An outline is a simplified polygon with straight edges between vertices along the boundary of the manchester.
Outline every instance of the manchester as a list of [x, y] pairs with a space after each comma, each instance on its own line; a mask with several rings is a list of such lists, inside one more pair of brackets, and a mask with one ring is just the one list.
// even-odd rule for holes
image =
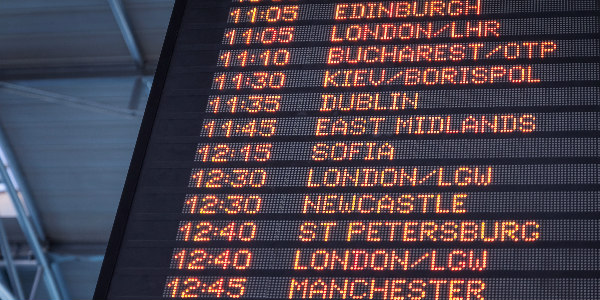
[[384, 279], [338, 278], [292, 278], [289, 286], [288, 299], [356, 299], [369, 300], [373, 299], [388, 300], [422, 300], [426, 299], [445, 300], [484, 300], [486, 284], [481, 280], [447, 279], [408, 279], [404, 278]]

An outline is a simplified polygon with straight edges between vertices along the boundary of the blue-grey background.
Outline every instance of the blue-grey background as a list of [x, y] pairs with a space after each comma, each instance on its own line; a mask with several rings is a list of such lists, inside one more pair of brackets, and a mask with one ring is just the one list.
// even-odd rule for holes
[[[30, 192], [46, 237], [40, 242], [46, 249], [65, 299], [88, 299], [92, 297], [104, 252], [139, 128], [143, 112], [171, 12], [174, 0], [0, 0], [0, 127]], [[2, 220], [5, 226], [19, 274], [22, 279], [26, 296], [35, 299], [47, 299], [48, 295], [43, 280], [37, 280], [38, 287], [31, 296], [30, 288], [36, 284], [36, 261], [15, 218], [10, 212], [10, 201], [0, 201]], [[8, 285], [6, 273], [1, 271], [0, 280]], [[0, 200], [7, 199], [0, 183]]]

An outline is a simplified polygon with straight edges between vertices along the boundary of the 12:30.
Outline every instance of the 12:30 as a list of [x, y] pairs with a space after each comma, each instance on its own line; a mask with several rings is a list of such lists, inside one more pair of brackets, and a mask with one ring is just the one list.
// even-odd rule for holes
[[259, 188], [265, 186], [267, 179], [267, 171], [264, 169], [229, 169], [231, 170], [223, 169], [201, 169], [197, 170], [194, 170], [190, 179], [190, 186], [198, 188], [224, 188], [228, 187], [237, 188], [242, 188], [246, 187]]
[[255, 214], [260, 211], [262, 203], [262, 198], [257, 195], [194, 195], [186, 200], [183, 212], [191, 214], [215, 214], [219, 213], [232, 214]]

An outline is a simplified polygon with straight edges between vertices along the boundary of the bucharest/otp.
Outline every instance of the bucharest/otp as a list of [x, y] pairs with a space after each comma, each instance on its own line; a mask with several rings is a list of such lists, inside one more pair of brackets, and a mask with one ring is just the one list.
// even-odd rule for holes
[[310, 188], [325, 187], [386, 187], [430, 185], [437, 186], [487, 186], [492, 183], [493, 171], [493, 167], [438, 167], [434, 169], [421, 167], [407, 168], [385, 167], [387, 168], [309, 168], [307, 179], [305, 186]]
[[557, 46], [555, 42], [549, 41], [542, 42], [513, 42], [499, 45], [491, 48], [483, 43], [437, 44], [429, 45], [380, 45], [344, 47], [333, 47], [329, 48], [327, 56], [327, 64], [333, 65], [340, 64], [375, 63], [396, 63], [419, 62], [452, 62], [469, 60], [476, 61], [483, 59], [504, 59], [511, 60], [523, 58], [528, 59], [538, 58], [542, 59], [546, 57], [556, 50]]
[[288, 290], [288, 299], [353, 299], [407, 300], [484, 300], [486, 284], [483, 280], [473, 279], [409, 279], [397, 278], [393, 279], [347, 278], [292, 278]]

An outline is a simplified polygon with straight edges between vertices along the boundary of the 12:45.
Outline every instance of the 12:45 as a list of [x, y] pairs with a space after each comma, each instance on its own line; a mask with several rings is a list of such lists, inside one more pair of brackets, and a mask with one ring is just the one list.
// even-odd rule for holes
[[199, 277], [171, 277], [168, 281], [165, 288], [165, 295], [171, 298], [198, 298], [206, 295], [219, 298], [239, 298], [244, 295], [246, 288], [245, 289], [246, 278], [219, 278], [215, 281]]

